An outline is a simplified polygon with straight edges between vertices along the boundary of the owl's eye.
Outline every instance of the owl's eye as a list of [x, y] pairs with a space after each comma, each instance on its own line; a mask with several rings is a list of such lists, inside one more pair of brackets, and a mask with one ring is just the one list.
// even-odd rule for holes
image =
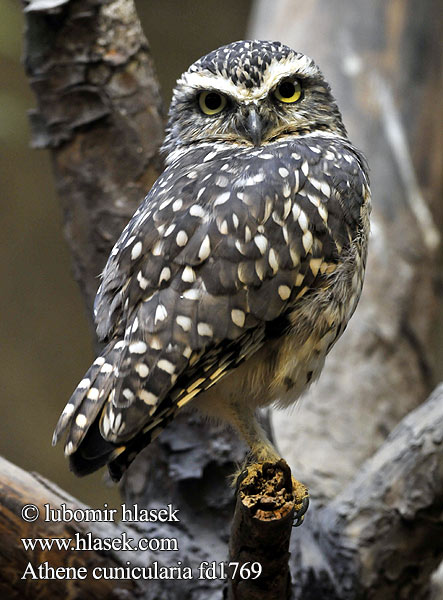
[[225, 96], [217, 92], [211, 91], [204, 91], [199, 94], [199, 106], [203, 113], [207, 115], [215, 115], [221, 112], [225, 107], [227, 103], [227, 100]]
[[302, 93], [301, 86], [298, 80], [294, 79], [285, 79], [278, 84], [273, 93], [276, 98], [280, 101], [286, 103], [294, 103], [298, 101], [301, 97]]

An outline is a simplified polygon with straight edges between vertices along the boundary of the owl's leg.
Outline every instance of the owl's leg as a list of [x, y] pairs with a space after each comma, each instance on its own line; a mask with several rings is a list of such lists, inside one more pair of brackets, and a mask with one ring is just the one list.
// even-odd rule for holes
[[[284, 463], [286, 469], [289, 470], [289, 468], [267, 437], [265, 432], [257, 420], [253, 410], [246, 402], [236, 402], [231, 404], [231, 422], [250, 447], [250, 456], [247, 461], [243, 466], [234, 476], [233, 480], [238, 487], [245, 479], [253, 478], [259, 467], [261, 471], [264, 463], [280, 464]], [[306, 487], [292, 476], [292, 491], [294, 498], [294, 526], [298, 526], [302, 523], [309, 504], [309, 494]]]
[[230, 406], [230, 420], [232, 424], [250, 448], [250, 455], [249, 460], [254, 459], [260, 462], [275, 462], [281, 459], [280, 455], [268, 438], [265, 431], [259, 423], [256, 417], [255, 412], [245, 401], [241, 402], [233, 402]]

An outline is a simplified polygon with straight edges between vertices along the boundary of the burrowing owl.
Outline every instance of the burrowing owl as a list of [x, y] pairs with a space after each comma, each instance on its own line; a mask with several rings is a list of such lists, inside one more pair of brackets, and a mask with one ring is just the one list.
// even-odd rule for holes
[[76, 474], [84, 475], [108, 463], [112, 476], [117, 480], [136, 454], [161, 432], [177, 411], [189, 403], [208, 414], [226, 420], [245, 438], [257, 460], [274, 460], [279, 457], [253, 416], [257, 408], [275, 403], [285, 406], [294, 402], [321, 371], [326, 355], [343, 331], [358, 302], [363, 282], [369, 224], [370, 194], [365, 160], [348, 139], [341, 117], [326, 81], [312, 59], [277, 42], [241, 41], [222, 47], [197, 61], [178, 80], [171, 103], [165, 141], [166, 168], [121, 235], [109, 257], [94, 305], [98, 336], [107, 344], [77, 387], [61, 416], [54, 435], [54, 442], [67, 430], [66, 453]]

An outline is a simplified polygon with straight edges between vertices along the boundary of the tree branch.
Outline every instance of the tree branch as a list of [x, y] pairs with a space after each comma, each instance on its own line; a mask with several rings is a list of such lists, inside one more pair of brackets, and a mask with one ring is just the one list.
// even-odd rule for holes
[[[35, 549], [26, 551], [21, 542], [21, 538], [73, 538], [77, 535], [84, 540], [89, 532], [95, 538], [118, 538], [123, 530], [112, 523], [78, 522], [45, 522], [45, 504], [50, 504], [52, 508], [59, 508], [62, 503], [72, 510], [87, 508], [51, 482], [34, 473], [28, 473], [0, 457], [0, 597], [10, 600], [32, 599], [37, 600], [79, 598], [83, 600], [93, 600], [97, 598], [106, 598], [110, 600], [130, 600], [140, 594], [139, 584], [133, 580], [122, 580], [96, 579], [91, 576], [92, 569], [104, 567], [112, 568], [126, 566], [127, 554], [123, 552], [110, 554], [92, 550], [81, 552], [74, 552], [69, 549], [44, 550], [37, 545]], [[42, 577], [34, 578], [31, 571], [22, 579], [29, 564], [35, 570], [46, 562], [52, 567], [75, 568], [84, 567], [88, 574], [87, 579], [69, 578], [50, 579]], [[21, 516], [22, 507], [27, 504], [37, 505], [41, 516], [33, 522], [26, 522]], [[126, 531], [129, 537], [137, 537], [136, 533], [127, 527]]]
[[[292, 480], [290, 470], [286, 462], [282, 460], [277, 463], [256, 463], [241, 474], [237, 482], [237, 499], [231, 531], [230, 545], [230, 561], [245, 567], [247, 577], [242, 576], [242, 568], [231, 569], [233, 577], [230, 583], [228, 596], [229, 600], [282, 600], [291, 596], [290, 577], [288, 564], [290, 539], [295, 516], [302, 506], [308, 491], [298, 482]], [[258, 575], [257, 564], [260, 570]]]

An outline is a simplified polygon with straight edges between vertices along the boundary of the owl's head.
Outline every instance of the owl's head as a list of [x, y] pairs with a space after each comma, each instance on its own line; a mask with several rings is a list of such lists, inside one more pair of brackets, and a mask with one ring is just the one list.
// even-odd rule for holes
[[288, 135], [295, 136], [319, 130], [328, 131], [344, 136], [346, 132], [337, 106], [333, 98], [328, 84], [312, 59], [278, 42], [258, 41], [239, 41], [222, 47], [197, 60], [179, 79], [174, 90], [163, 149], [168, 153], [182, 145], [214, 141], [228, 141], [236, 144], [257, 146], [271, 142]]

